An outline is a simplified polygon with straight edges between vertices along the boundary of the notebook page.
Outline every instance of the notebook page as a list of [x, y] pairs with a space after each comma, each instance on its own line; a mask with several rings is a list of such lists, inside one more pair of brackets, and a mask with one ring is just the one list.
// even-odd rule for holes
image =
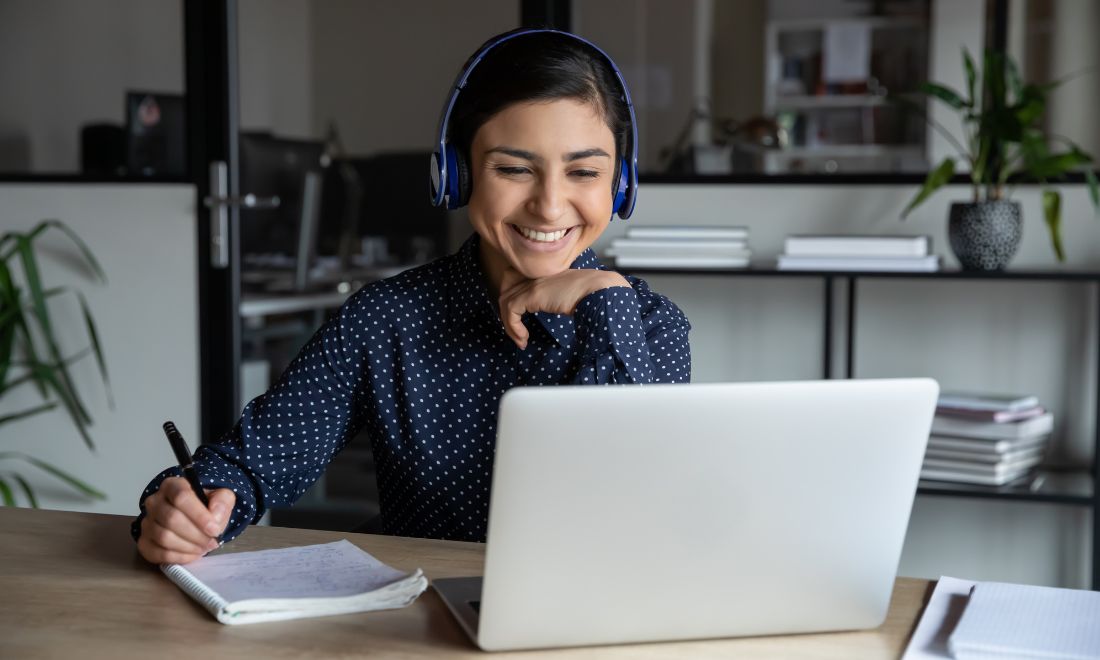
[[386, 565], [348, 541], [343, 540], [331, 543], [269, 550], [234, 553], [201, 558], [183, 567], [229, 603], [250, 599], [291, 598], [321, 598], [350, 596], [371, 591], [404, 578], [407, 574]]
[[991, 582], [982, 582], [975, 586], [963, 616], [951, 637], [949, 647], [958, 658], [973, 657], [1070, 658], [1100, 658], [1100, 592]]

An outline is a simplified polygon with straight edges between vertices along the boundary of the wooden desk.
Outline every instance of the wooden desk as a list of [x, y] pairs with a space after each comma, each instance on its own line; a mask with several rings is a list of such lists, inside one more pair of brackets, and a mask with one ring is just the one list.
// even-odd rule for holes
[[[239, 626], [223, 626], [138, 555], [128, 532], [130, 517], [0, 507], [0, 658], [184, 658], [204, 660], [212, 658], [373, 657], [398, 658], [442, 657], [494, 659], [514, 657], [611, 658], [828, 658], [832, 659], [899, 658], [930, 592], [929, 581], [904, 578], [897, 580], [886, 624], [873, 631], [665, 643], [512, 653], [483, 654], [469, 641], [431, 588], [409, 607], [398, 610]], [[283, 528], [253, 527], [221, 552], [304, 545], [346, 538], [393, 566], [407, 570], [422, 567], [429, 578], [481, 574], [484, 545]]]

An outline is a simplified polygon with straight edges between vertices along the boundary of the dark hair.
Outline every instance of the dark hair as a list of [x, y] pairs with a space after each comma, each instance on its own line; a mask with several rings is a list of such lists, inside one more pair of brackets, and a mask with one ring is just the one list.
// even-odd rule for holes
[[594, 104], [615, 137], [616, 167], [625, 152], [631, 131], [629, 110], [613, 67], [599, 51], [577, 39], [560, 33], [536, 32], [513, 38], [494, 47], [471, 73], [452, 110], [448, 140], [469, 160], [471, 143], [477, 130], [489, 119], [509, 106], [521, 102], [572, 99]]

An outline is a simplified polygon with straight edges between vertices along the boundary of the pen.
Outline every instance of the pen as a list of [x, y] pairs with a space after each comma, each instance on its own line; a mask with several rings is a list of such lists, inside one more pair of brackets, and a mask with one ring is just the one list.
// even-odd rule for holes
[[185, 477], [199, 500], [205, 507], [209, 508], [209, 502], [200, 484], [197, 473], [194, 467], [191, 454], [186, 443], [172, 421], [166, 421], [163, 425], [163, 429], [173, 450]]

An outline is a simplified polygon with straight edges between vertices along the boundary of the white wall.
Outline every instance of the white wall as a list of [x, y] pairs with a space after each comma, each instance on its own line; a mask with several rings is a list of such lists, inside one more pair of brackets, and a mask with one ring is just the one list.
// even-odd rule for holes
[[349, 153], [362, 155], [391, 150], [430, 150], [437, 132], [440, 111], [463, 61], [490, 36], [519, 26], [518, 3], [514, 0], [481, 0], [457, 3], [446, 0], [422, 0], [415, 3], [327, 0], [312, 3], [313, 42], [312, 47], [313, 122], [315, 135], [322, 135], [327, 122], [335, 121]]
[[[109, 408], [93, 359], [83, 359], [72, 366], [73, 377], [94, 422], [90, 429], [97, 451], [89, 452], [69, 419], [58, 411], [0, 426], [0, 451], [20, 450], [73, 473], [107, 494], [105, 501], [90, 501], [77, 496], [35, 468], [0, 460], [0, 472], [19, 468], [36, 489], [45, 508], [125, 514], [136, 513], [138, 496], [151, 477], [174, 461], [160, 426], [172, 418], [193, 447], [199, 443], [198, 316], [194, 187], [186, 185], [108, 185], [0, 184], [0, 231], [31, 229], [41, 218], [59, 218], [83, 238], [106, 272], [107, 285], [92, 284], [69, 265], [70, 244], [57, 233], [43, 236], [42, 276], [47, 287], [67, 285], [84, 292], [97, 325], [115, 400], [114, 410]], [[59, 297], [51, 306], [64, 354], [72, 354], [88, 346], [79, 309], [72, 297]], [[0, 397], [0, 415], [27, 408], [40, 400], [32, 387], [24, 387]]]
[[240, 0], [238, 4], [238, 35], [240, 122], [242, 130], [266, 130], [282, 136], [300, 138], [320, 138], [324, 133], [315, 133], [313, 117], [313, 54], [314, 34], [310, 0]]
[[79, 132], [82, 124], [102, 121], [122, 124], [125, 117], [125, 90], [181, 93], [183, 89], [183, 36], [182, 1], [178, 0], [116, 0], [108, 3], [65, 0], [3, 0], [0, 9], [0, 171], [71, 172], [79, 170]]

